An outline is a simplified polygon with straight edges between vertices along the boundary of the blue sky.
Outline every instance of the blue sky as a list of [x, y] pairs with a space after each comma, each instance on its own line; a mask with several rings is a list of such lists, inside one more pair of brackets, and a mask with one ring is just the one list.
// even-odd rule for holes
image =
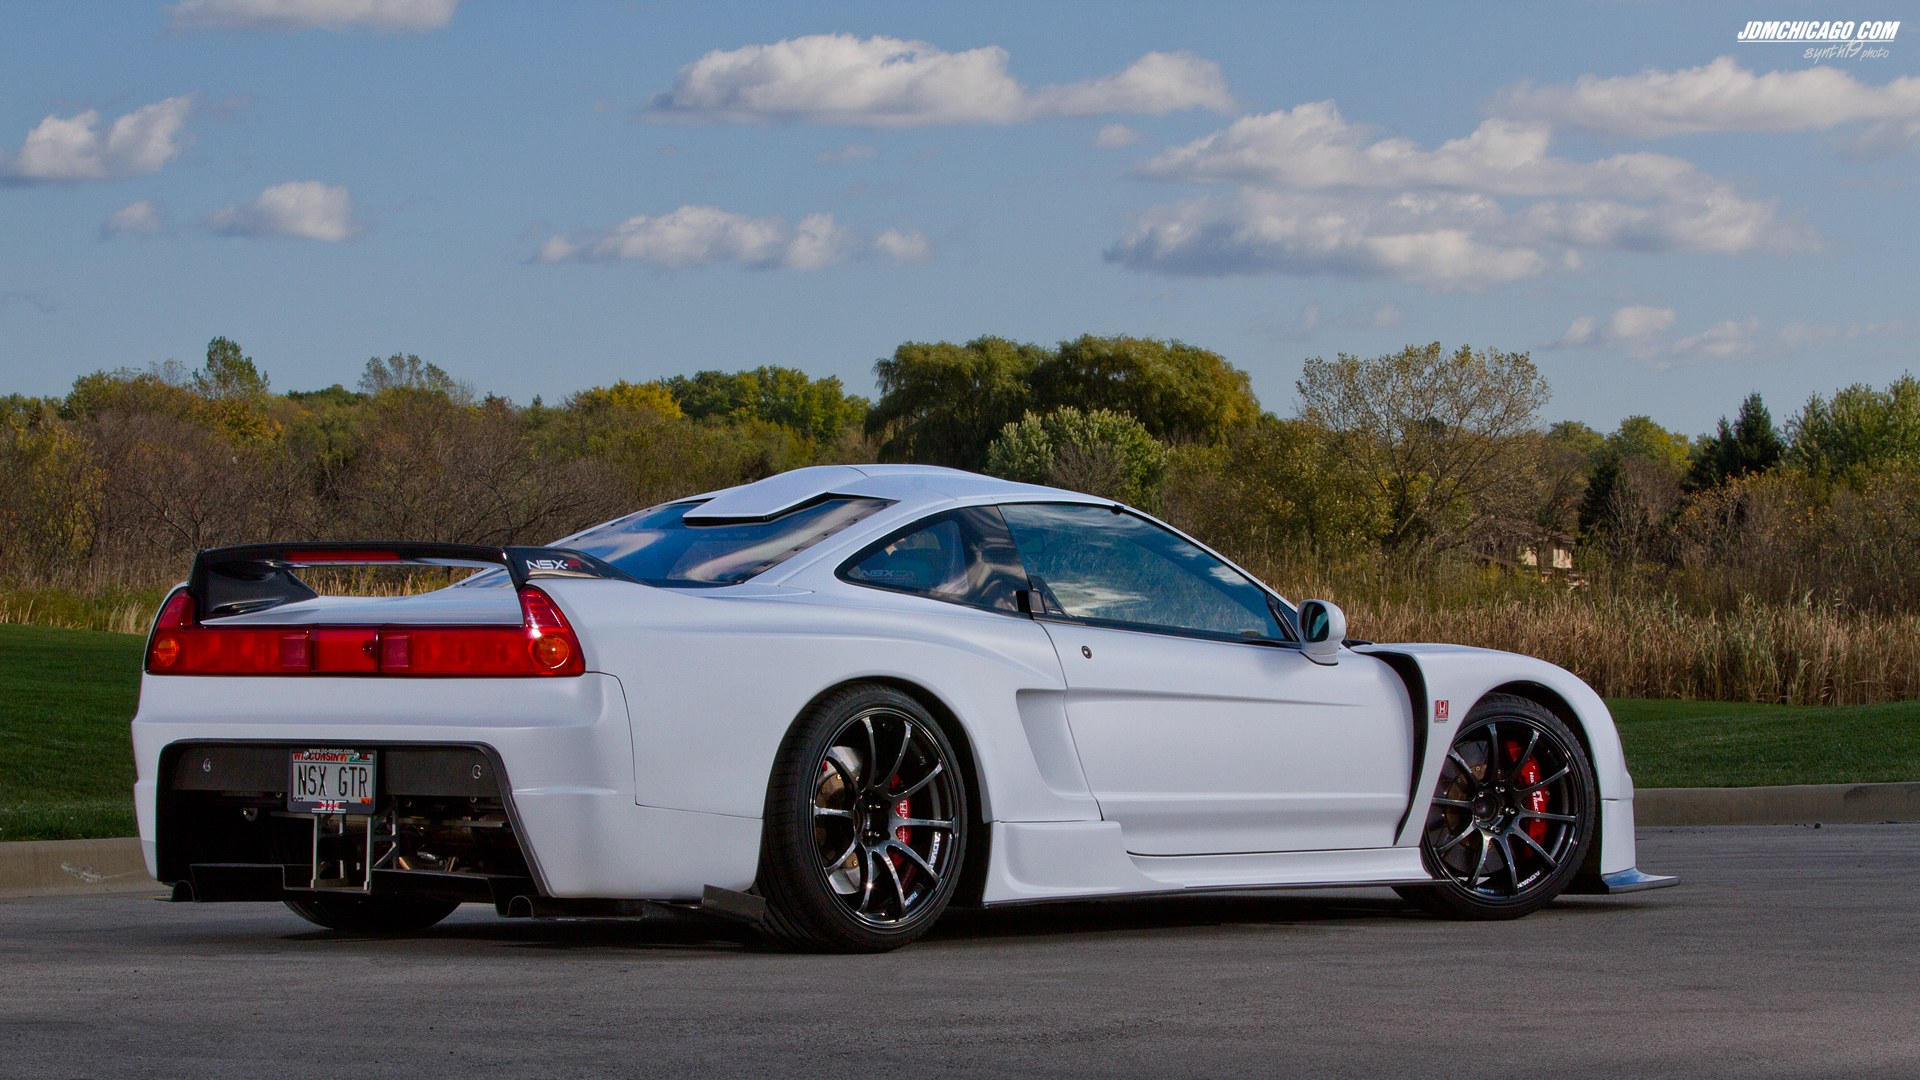
[[[1047, 343], [1086, 332], [1174, 337], [1217, 350], [1251, 373], [1263, 403], [1286, 415], [1303, 359], [1436, 341], [1530, 351], [1555, 389], [1543, 416], [1610, 427], [1631, 412], [1695, 434], [1759, 389], [1782, 420], [1811, 394], [1920, 368], [1917, 27], [1862, 46], [1735, 40], [1751, 19], [1830, 20], [1836, 10], [1735, 4], [1432, 5], [1428, 4], [519, 4], [481, 0], [190, 0], [185, 3], [8, 4], [0, 51], [0, 390], [55, 395], [84, 372], [177, 359], [196, 366], [212, 335], [236, 338], [282, 390], [353, 384], [368, 356], [414, 352], [478, 387], [525, 402], [611, 381], [782, 363], [872, 392], [871, 363], [905, 340], [963, 340], [985, 332]], [[1849, 42], [1912, 8], [1848, 4]]]

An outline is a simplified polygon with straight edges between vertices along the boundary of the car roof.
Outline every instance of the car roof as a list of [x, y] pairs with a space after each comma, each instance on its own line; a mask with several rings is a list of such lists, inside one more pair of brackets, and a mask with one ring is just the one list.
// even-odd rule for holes
[[767, 520], [824, 496], [835, 494], [884, 498], [902, 503], [1007, 498], [1089, 501], [1105, 501], [1061, 489], [1032, 485], [945, 467], [895, 464], [863, 464], [806, 467], [696, 497], [708, 500], [684, 516], [688, 521]]

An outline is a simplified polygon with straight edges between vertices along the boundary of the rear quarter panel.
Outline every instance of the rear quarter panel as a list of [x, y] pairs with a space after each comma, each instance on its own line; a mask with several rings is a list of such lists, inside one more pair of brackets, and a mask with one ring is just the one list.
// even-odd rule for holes
[[589, 655], [625, 687], [632, 720], [634, 797], [645, 806], [758, 819], [763, 813], [769, 778], [782, 739], [810, 702], [839, 685], [862, 680], [900, 681], [923, 689], [956, 718], [973, 750], [984, 815], [989, 820], [1098, 820], [1098, 809], [1072, 761], [1038, 761], [1036, 755], [1071, 753], [1062, 713], [1044, 707], [1065, 692], [1051, 639], [1030, 619], [840, 583], [818, 592], [767, 587], [707, 591], [656, 589], [616, 582], [566, 581], [549, 586], [578, 629], [592, 638]]

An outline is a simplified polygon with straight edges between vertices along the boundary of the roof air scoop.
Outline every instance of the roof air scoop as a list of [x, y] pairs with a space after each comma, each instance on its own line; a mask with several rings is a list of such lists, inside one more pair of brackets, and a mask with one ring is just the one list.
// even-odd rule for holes
[[845, 487], [866, 479], [866, 474], [856, 468], [845, 466], [816, 466], [786, 472], [726, 491], [687, 512], [682, 519], [691, 525], [727, 522], [769, 521], [832, 492], [836, 488]]

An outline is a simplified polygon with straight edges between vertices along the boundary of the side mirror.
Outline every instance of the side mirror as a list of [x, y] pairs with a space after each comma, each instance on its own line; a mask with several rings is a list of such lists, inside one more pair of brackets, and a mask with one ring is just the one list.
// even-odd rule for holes
[[1308, 659], [1318, 664], [1330, 666], [1338, 664], [1338, 654], [1346, 635], [1347, 623], [1344, 613], [1337, 605], [1327, 601], [1311, 600], [1302, 604], [1298, 611], [1299, 622], [1303, 644], [1301, 649]]

